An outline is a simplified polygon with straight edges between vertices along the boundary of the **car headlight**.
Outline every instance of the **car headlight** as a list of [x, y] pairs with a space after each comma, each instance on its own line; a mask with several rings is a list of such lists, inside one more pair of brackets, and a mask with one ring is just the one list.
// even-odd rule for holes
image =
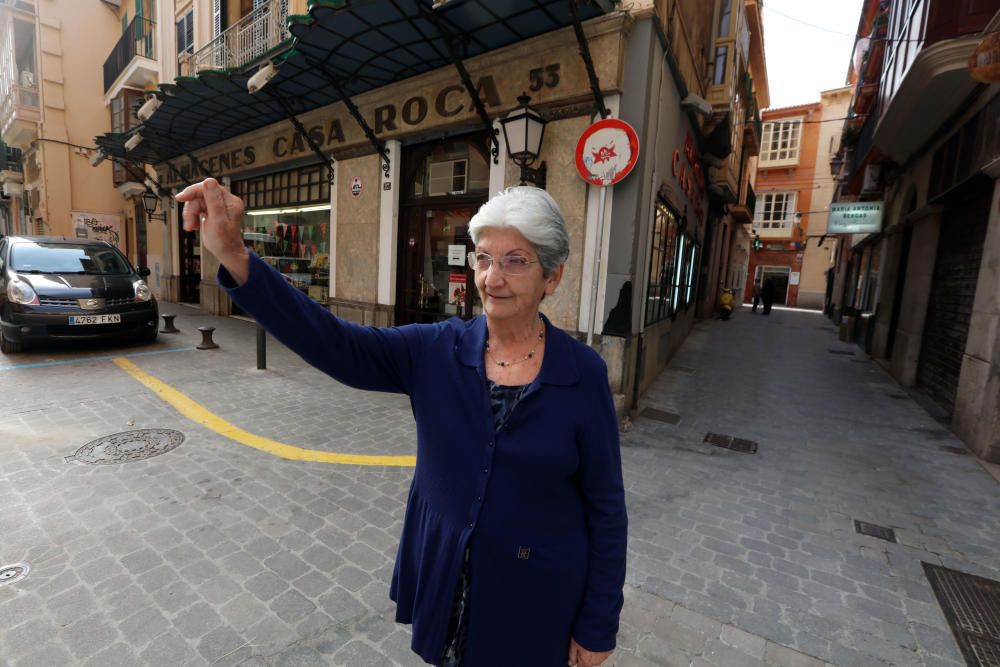
[[7, 296], [10, 301], [14, 303], [29, 305], [39, 305], [40, 303], [37, 295], [30, 285], [15, 276], [7, 285]]
[[135, 300], [141, 302], [149, 302], [152, 298], [152, 292], [146, 283], [142, 280], [138, 280], [133, 283], [135, 295]]

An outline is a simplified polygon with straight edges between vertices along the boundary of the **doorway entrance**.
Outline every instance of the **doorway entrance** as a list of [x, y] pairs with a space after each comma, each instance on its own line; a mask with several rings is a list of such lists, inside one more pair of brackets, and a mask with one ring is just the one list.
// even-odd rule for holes
[[[180, 272], [179, 279], [179, 300], [184, 303], [192, 303], [196, 304], [200, 302], [200, 274], [201, 270], [200, 255], [200, 232], [185, 232], [182, 225], [178, 224]], [[179, 204], [178, 220], [183, 220], [183, 203]]]
[[790, 274], [791, 270], [790, 267], [772, 266], [757, 266], [755, 272], [755, 280], [760, 279], [762, 286], [767, 280], [771, 280], [774, 286], [774, 305], [785, 305], [787, 302], [787, 298]]
[[406, 148], [403, 152], [402, 181], [406, 186], [400, 208], [398, 238], [396, 324], [429, 323], [456, 317], [468, 320], [483, 311], [466, 255], [475, 248], [468, 233], [468, 222], [488, 197], [489, 182], [488, 139], [484, 132]]

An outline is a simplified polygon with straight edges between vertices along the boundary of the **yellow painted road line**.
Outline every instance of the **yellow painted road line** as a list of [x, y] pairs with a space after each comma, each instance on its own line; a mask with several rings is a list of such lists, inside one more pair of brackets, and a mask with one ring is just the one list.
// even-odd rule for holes
[[173, 407], [183, 416], [233, 441], [289, 460], [367, 466], [415, 467], [416, 456], [389, 456], [346, 454], [305, 449], [255, 435], [236, 426], [216, 415], [186, 395], [140, 369], [132, 362], [124, 358], [114, 358], [114, 363]]

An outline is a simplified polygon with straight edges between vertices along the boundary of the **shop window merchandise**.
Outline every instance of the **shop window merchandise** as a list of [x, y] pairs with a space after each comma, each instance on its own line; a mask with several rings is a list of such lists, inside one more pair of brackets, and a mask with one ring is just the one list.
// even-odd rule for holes
[[242, 198], [247, 206], [244, 220], [244, 243], [269, 264], [275, 268], [293, 285], [317, 301], [324, 302], [329, 298], [330, 257], [329, 253], [330, 191], [330, 171], [328, 165], [313, 165], [232, 182], [233, 192]]

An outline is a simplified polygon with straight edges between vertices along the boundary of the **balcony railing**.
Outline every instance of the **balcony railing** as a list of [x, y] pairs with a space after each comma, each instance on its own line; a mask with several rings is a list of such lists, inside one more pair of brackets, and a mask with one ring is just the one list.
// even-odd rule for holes
[[151, 59], [155, 59], [155, 22], [141, 16], [136, 16], [128, 26], [104, 63], [104, 89], [106, 94], [136, 56]]
[[202, 70], [215, 70], [238, 69], [254, 61], [279, 45], [290, 36], [286, 24], [288, 12], [288, 0], [271, 0], [242, 18], [224, 31], [203, 48], [192, 54], [179, 54], [179, 75], [184, 76], [193, 76]]
[[756, 208], [756, 196], [754, 191], [752, 187], [748, 183], [746, 186], [746, 190], [744, 206], [750, 211], [751, 216], [754, 215]]
[[36, 85], [25, 86], [21, 85], [11, 85], [7, 94], [0, 103], [0, 127], [6, 133], [9, 127], [17, 120], [25, 120], [31, 122], [37, 122], [40, 118], [38, 89]]

